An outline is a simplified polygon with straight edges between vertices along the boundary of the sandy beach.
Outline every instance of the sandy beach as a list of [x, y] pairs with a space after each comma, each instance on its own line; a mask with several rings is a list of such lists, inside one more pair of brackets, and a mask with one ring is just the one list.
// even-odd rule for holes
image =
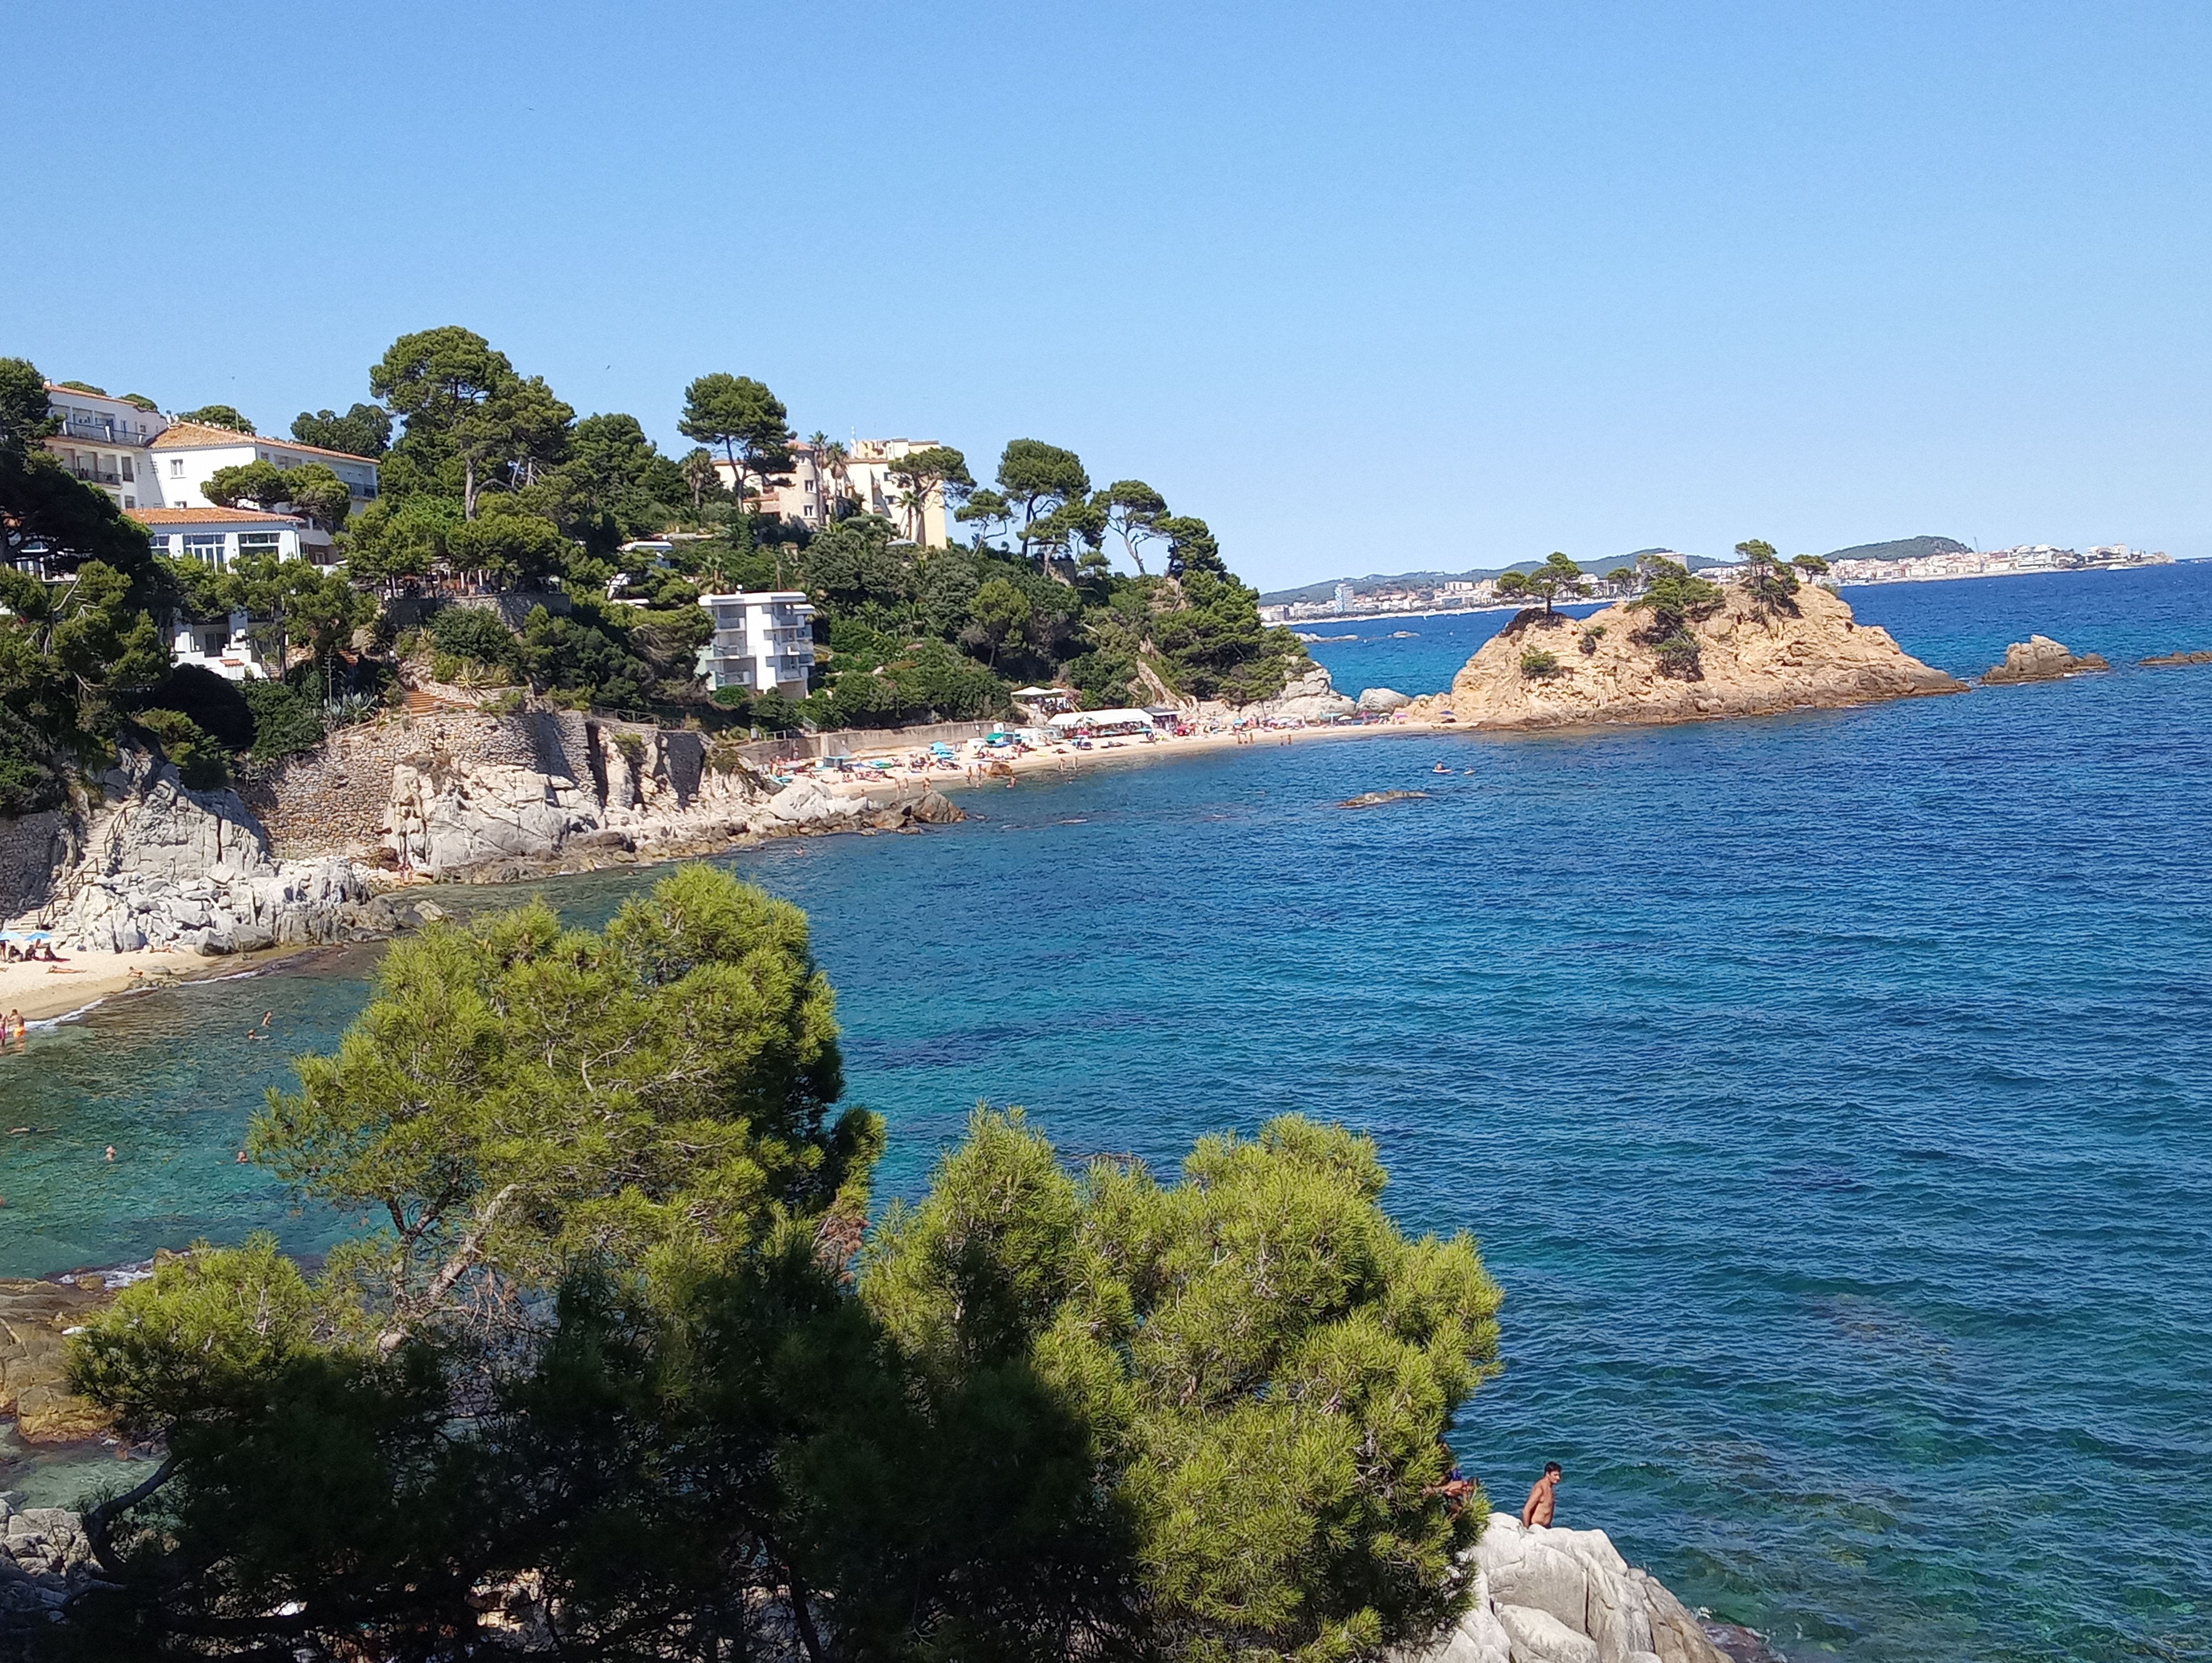
[[[1287, 728], [1255, 728], [1241, 734], [1227, 732], [1097, 740], [1085, 750], [1059, 742], [994, 761], [993, 767], [1011, 769], [1015, 778], [1030, 775], [1069, 775], [1093, 766], [1153, 761], [1234, 748], [1292, 745], [1331, 740], [1378, 739], [1467, 731], [1455, 724], [1410, 720], [1395, 720], [1365, 724], [1329, 724]], [[970, 777], [967, 763], [951, 765], [933, 764], [920, 771], [905, 765], [886, 772], [872, 771], [875, 783], [923, 782], [943, 792], [1006, 787], [1003, 771]], [[887, 746], [879, 751], [855, 751], [858, 759], [875, 756], [904, 758], [914, 754], [911, 747]], [[860, 791], [863, 784], [840, 784], [832, 788]]]
[[52, 1022], [101, 1000], [127, 993], [189, 981], [247, 973], [303, 948], [289, 947], [213, 958], [167, 951], [143, 950], [124, 953], [63, 952], [64, 963], [52, 965], [38, 962], [0, 964], [0, 1014], [15, 1013], [33, 1024]]

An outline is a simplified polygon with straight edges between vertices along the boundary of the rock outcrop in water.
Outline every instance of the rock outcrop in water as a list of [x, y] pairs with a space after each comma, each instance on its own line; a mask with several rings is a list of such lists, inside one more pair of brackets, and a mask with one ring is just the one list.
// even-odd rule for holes
[[66, 1333], [112, 1299], [101, 1277], [93, 1274], [73, 1281], [0, 1279], [0, 1416], [15, 1418], [18, 1435], [27, 1443], [71, 1442], [90, 1438], [106, 1429], [108, 1421], [100, 1410], [66, 1390]]
[[1525, 610], [1461, 669], [1449, 691], [1413, 701], [1407, 716], [1489, 728], [1534, 728], [1600, 722], [1655, 723], [1774, 713], [1800, 708], [1829, 708], [1964, 690], [1964, 683], [1906, 655], [1881, 628], [1857, 624], [1847, 603], [1825, 587], [1804, 585], [1791, 600], [1796, 610], [1758, 607], [1741, 586], [1725, 584], [1717, 612], [1687, 626], [1696, 648], [1694, 666], [1663, 658], [1649, 635], [1651, 615], [1620, 602], [1587, 619]]
[[2075, 655], [2062, 643], [2037, 633], [2028, 642], [2008, 644], [2004, 661], [1984, 673], [1980, 679], [1984, 685], [2013, 684], [2063, 679], [2085, 673], [2110, 670], [2110, 663], [2099, 654]]
[[1474, 1604], [1453, 1631], [1425, 1652], [1397, 1654], [1391, 1663], [1730, 1663], [1700, 1622], [1662, 1583], [1625, 1561], [1603, 1532], [1524, 1527], [1514, 1518], [1493, 1514], [1473, 1555], [1477, 1575]]

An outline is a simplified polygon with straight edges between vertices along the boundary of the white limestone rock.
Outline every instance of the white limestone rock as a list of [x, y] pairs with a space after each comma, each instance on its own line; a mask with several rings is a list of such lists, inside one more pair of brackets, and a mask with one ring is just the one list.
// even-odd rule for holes
[[341, 941], [349, 931], [372, 926], [370, 893], [363, 872], [343, 857], [280, 863], [271, 856], [264, 829], [233, 792], [187, 790], [171, 765], [127, 747], [105, 782], [111, 801], [89, 821], [80, 860], [57, 881], [53, 897], [34, 918], [88, 952], [125, 952], [155, 946], [215, 955], [256, 949], [280, 942], [307, 944]]
[[1655, 1578], [1627, 1564], [1603, 1532], [1522, 1526], [1516, 1519], [1493, 1514], [1472, 1555], [1477, 1573], [1473, 1605], [1455, 1629], [1431, 1649], [1398, 1660], [1398, 1663], [1728, 1663], [1691, 1612]]
[[1287, 684], [1281, 693], [1253, 707], [1262, 717], [1293, 717], [1312, 722], [1324, 722], [1357, 711], [1357, 702], [1335, 691], [1328, 670], [1318, 664], [1312, 664]]
[[1413, 703], [1411, 697], [1387, 687], [1364, 689], [1356, 701], [1358, 710], [1369, 713], [1388, 713]]
[[457, 764], [441, 757], [425, 756], [394, 764], [391, 801], [386, 815], [386, 841], [406, 866], [435, 878], [489, 862], [552, 857], [571, 836], [604, 830], [600, 804], [573, 779], [519, 767], [474, 764]]
[[1593, 1639], [1575, 1630], [1547, 1610], [1508, 1603], [1496, 1607], [1497, 1616], [1510, 1642], [1512, 1663], [1601, 1663], [1601, 1649]]

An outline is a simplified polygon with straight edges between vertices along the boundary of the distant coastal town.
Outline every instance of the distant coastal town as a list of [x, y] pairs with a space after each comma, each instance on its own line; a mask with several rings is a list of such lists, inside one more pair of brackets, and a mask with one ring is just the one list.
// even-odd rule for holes
[[[2099, 545], [2082, 551], [2036, 544], [1983, 551], [1946, 538], [1925, 536], [1841, 550], [1823, 557], [1829, 582], [1847, 585], [2031, 575], [2057, 571], [2117, 569], [2172, 563], [2171, 555], [2118, 545]], [[1509, 574], [1532, 572], [1539, 563], [1530, 561], [1499, 570], [1456, 573], [1424, 572], [1337, 581], [1261, 595], [1261, 618], [1270, 624], [1479, 610], [1525, 604], [1501, 586]], [[1593, 601], [1624, 598], [1638, 592], [1639, 565], [1656, 557], [1723, 578], [1734, 563], [1667, 549], [1646, 549], [1615, 558], [1576, 563], [1589, 580], [1581, 597]]]

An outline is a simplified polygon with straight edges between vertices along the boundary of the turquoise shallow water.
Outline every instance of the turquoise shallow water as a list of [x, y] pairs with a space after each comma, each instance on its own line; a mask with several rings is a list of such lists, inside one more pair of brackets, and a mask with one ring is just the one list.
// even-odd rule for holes
[[[1385, 738], [1242, 750], [972, 795], [983, 819], [929, 834], [783, 844], [738, 868], [810, 908], [847, 1025], [853, 1093], [891, 1117], [885, 1188], [910, 1192], [975, 1100], [1024, 1103], [1065, 1148], [1174, 1158], [1199, 1130], [1302, 1108], [1370, 1129], [1395, 1174], [1391, 1204], [1413, 1226], [1476, 1230], [1507, 1293], [1506, 1374], [1469, 1406], [1456, 1443], [1509, 1505], [1546, 1458], [1565, 1462], [1564, 1521], [1601, 1526], [1690, 1599], [1775, 1634], [1790, 1656], [1893, 1661], [2212, 1658], [2212, 669], [2136, 670], [2137, 655], [2212, 644], [2212, 567], [1850, 591], [1859, 613], [1945, 668], [1973, 672], [2035, 628], [2127, 666], [2109, 677], [1768, 721], [1552, 737]], [[323, 1229], [231, 1154], [282, 1053], [236, 1036], [268, 1008], [289, 1047], [327, 1045], [360, 1002], [365, 953], [290, 973], [120, 1002], [0, 1063], [0, 1120], [40, 1130], [0, 1142], [0, 1274], [45, 1273], [270, 1223], [310, 1248]], [[1496, 613], [1452, 641], [1319, 646], [1343, 685], [1441, 685]], [[600, 917], [640, 879], [606, 873], [550, 892], [577, 918]], [[1347, 813], [1338, 799], [1397, 786], [1429, 799]]]

